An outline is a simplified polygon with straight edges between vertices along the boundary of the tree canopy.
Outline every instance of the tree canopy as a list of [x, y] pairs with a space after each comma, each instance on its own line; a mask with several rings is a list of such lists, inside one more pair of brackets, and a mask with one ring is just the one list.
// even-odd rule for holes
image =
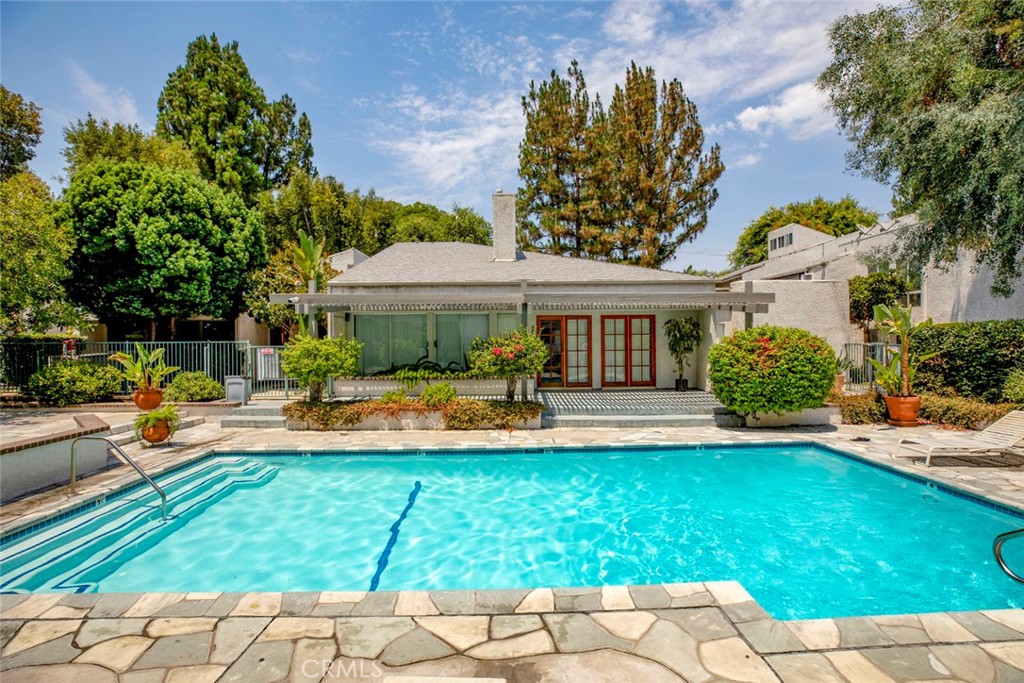
[[416, 202], [398, 209], [394, 218], [393, 235], [393, 242], [432, 242], [459, 241], [487, 245], [490, 241], [490, 226], [486, 220], [472, 209], [454, 206], [452, 212], [447, 212], [433, 205], [420, 202]]
[[188, 46], [185, 63], [170, 74], [158, 100], [157, 133], [167, 139], [181, 140], [196, 158], [202, 177], [239, 194], [248, 202], [253, 202], [260, 191], [288, 182], [292, 173], [298, 170], [314, 175], [311, 125], [305, 114], [297, 116], [296, 104], [286, 94], [277, 102], [268, 102], [265, 94], [251, 75], [239, 51], [237, 41], [222, 45], [214, 33], [211, 37], [199, 36]]
[[738, 237], [736, 248], [728, 255], [732, 268], [739, 268], [765, 261], [768, 256], [768, 233], [778, 228], [794, 223], [834, 236], [852, 233], [860, 226], [871, 226], [878, 220], [878, 214], [865, 208], [850, 196], [834, 201], [826, 200], [820, 195], [809, 201], [790, 203], [780, 208], [772, 206], [749, 224]]
[[0, 182], [28, 168], [26, 163], [35, 157], [35, 147], [39, 144], [43, 131], [40, 114], [40, 107], [17, 94], [0, 85]]
[[843, 16], [829, 30], [833, 60], [817, 80], [853, 147], [847, 156], [850, 168], [894, 187], [894, 204], [901, 210], [916, 210], [925, 224], [903, 234], [902, 251], [919, 261], [953, 262], [964, 248], [975, 252], [980, 262], [995, 269], [993, 293], [1008, 296], [1024, 269], [1024, 98], [1024, 4], [1021, 0], [911, 0], [910, 4]]
[[630, 64], [624, 85], [617, 85], [607, 111], [596, 97], [592, 103], [579, 65], [573, 61], [564, 80], [552, 71], [551, 80], [532, 85], [522, 101], [527, 128], [520, 148], [520, 176], [524, 184], [517, 197], [521, 247], [549, 252], [658, 268], [671, 259], [681, 244], [691, 241], [706, 228], [708, 212], [718, 198], [715, 183], [724, 170], [717, 144], [705, 153], [703, 132], [694, 103], [687, 98], [678, 79], [659, 84], [652, 69]]
[[874, 309], [876, 305], [882, 305], [891, 306], [899, 302], [908, 289], [907, 281], [893, 272], [887, 271], [878, 271], [864, 276], [855, 276], [849, 280], [850, 321], [858, 325], [865, 332], [865, 339], [874, 317]]
[[225, 192], [191, 173], [132, 162], [118, 163], [102, 160], [85, 167], [73, 175], [60, 210], [60, 223], [73, 230], [79, 244], [70, 261], [72, 275], [68, 282], [69, 296], [104, 320], [136, 322], [199, 315], [229, 317], [240, 311], [249, 273], [265, 265], [266, 259], [260, 213], [245, 207], [239, 196]]
[[67, 302], [62, 282], [69, 273], [66, 264], [74, 248], [74, 238], [69, 227], [58, 225], [54, 219], [54, 202], [47, 185], [31, 172], [23, 171], [0, 182], [0, 332], [6, 335], [28, 332], [42, 332], [54, 325], [79, 325], [83, 318], [81, 313]]
[[84, 121], [80, 119], [63, 128], [65, 146], [62, 152], [66, 162], [65, 170], [70, 178], [78, 169], [96, 160], [105, 159], [116, 162], [131, 161], [153, 164], [158, 166], [198, 172], [198, 165], [189, 150], [178, 140], [169, 141], [152, 134], [145, 133], [139, 126], [116, 122], [112, 124], [105, 119], [97, 120], [90, 113]]

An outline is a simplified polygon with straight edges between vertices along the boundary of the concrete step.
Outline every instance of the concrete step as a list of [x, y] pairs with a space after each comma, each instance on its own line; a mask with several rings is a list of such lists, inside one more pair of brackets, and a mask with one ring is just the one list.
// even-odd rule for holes
[[257, 404], [251, 403], [248, 405], [239, 407], [233, 410], [230, 416], [233, 417], [244, 416], [279, 417], [281, 414], [281, 409], [285, 402], [273, 402], [265, 404]]
[[276, 416], [268, 415], [236, 415], [226, 416], [221, 419], [220, 424], [221, 428], [284, 428], [286, 425], [286, 419], [278, 413]]
[[577, 428], [602, 427], [647, 428], [670, 427], [694, 427], [719, 426], [723, 427], [742, 426], [742, 418], [735, 415], [702, 414], [698, 415], [600, 415], [544, 415], [541, 424], [546, 428], [572, 427]]

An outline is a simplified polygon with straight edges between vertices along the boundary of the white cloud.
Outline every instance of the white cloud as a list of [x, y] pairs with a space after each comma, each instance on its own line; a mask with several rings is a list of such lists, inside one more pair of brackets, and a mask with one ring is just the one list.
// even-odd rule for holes
[[755, 133], [770, 132], [780, 128], [796, 139], [807, 139], [834, 130], [835, 124], [833, 117], [824, 107], [826, 99], [824, 94], [815, 87], [813, 82], [807, 81], [787, 88], [769, 104], [753, 107], [747, 107], [736, 116], [736, 120], [742, 130]]
[[627, 44], [646, 43], [652, 41], [656, 34], [656, 29], [663, 20], [661, 4], [654, 2], [637, 2], [633, 1], [625, 2], [621, 1], [613, 4], [606, 17], [603, 26], [604, 33], [612, 40]]
[[97, 81], [75, 62], [69, 60], [68, 64], [71, 74], [72, 81], [79, 95], [86, 105], [90, 113], [98, 118], [130, 124], [144, 125], [139, 113], [134, 98], [123, 88], [113, 88]]
[[752, 153], [743, 156], [732, 162], [726, 165], [729, 167], [736, 168], [748, 167], [755, 165], [760, 161], [761, 155], [756, 153]]

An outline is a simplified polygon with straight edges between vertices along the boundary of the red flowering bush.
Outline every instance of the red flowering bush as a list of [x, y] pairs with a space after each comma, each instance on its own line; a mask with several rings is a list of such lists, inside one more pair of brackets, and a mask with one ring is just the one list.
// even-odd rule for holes
[[547, 348], [539, 336], [523, 327], [495, 337], [475, 340], [467, 355], [469, 360], [472, 372], [478, 376], [503, 378], [507, 381], [506, 397], [509, 402], [514, 401], [516, 385], [521, 377], [533, 375], [541, 371], [548, 356]]
[[713, 346], [709, 353], [709, 376], [715, 396], [727, 407], [739, 413], [783, 413], [821, 406], [834, 383], [837, 367], [835, 353], [825, 340], [802, 329], [771, 326], [761, 326], [731, 334]]

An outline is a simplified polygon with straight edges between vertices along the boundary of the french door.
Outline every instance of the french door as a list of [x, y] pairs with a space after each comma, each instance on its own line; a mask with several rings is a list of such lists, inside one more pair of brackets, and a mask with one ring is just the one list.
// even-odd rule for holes
[[538, 385], [542, 387], [591, 387], [591, 372], [590, 331], [591, 321], [590, 316], [538, 316], [537, 321], [538, 332], [548, 349], [549, 355], [540, 374]]
[[651, 315], [609, 315], [601, 317], [602, 347], [602, 386], [612, 387], [655, 386], [655, 317]]

